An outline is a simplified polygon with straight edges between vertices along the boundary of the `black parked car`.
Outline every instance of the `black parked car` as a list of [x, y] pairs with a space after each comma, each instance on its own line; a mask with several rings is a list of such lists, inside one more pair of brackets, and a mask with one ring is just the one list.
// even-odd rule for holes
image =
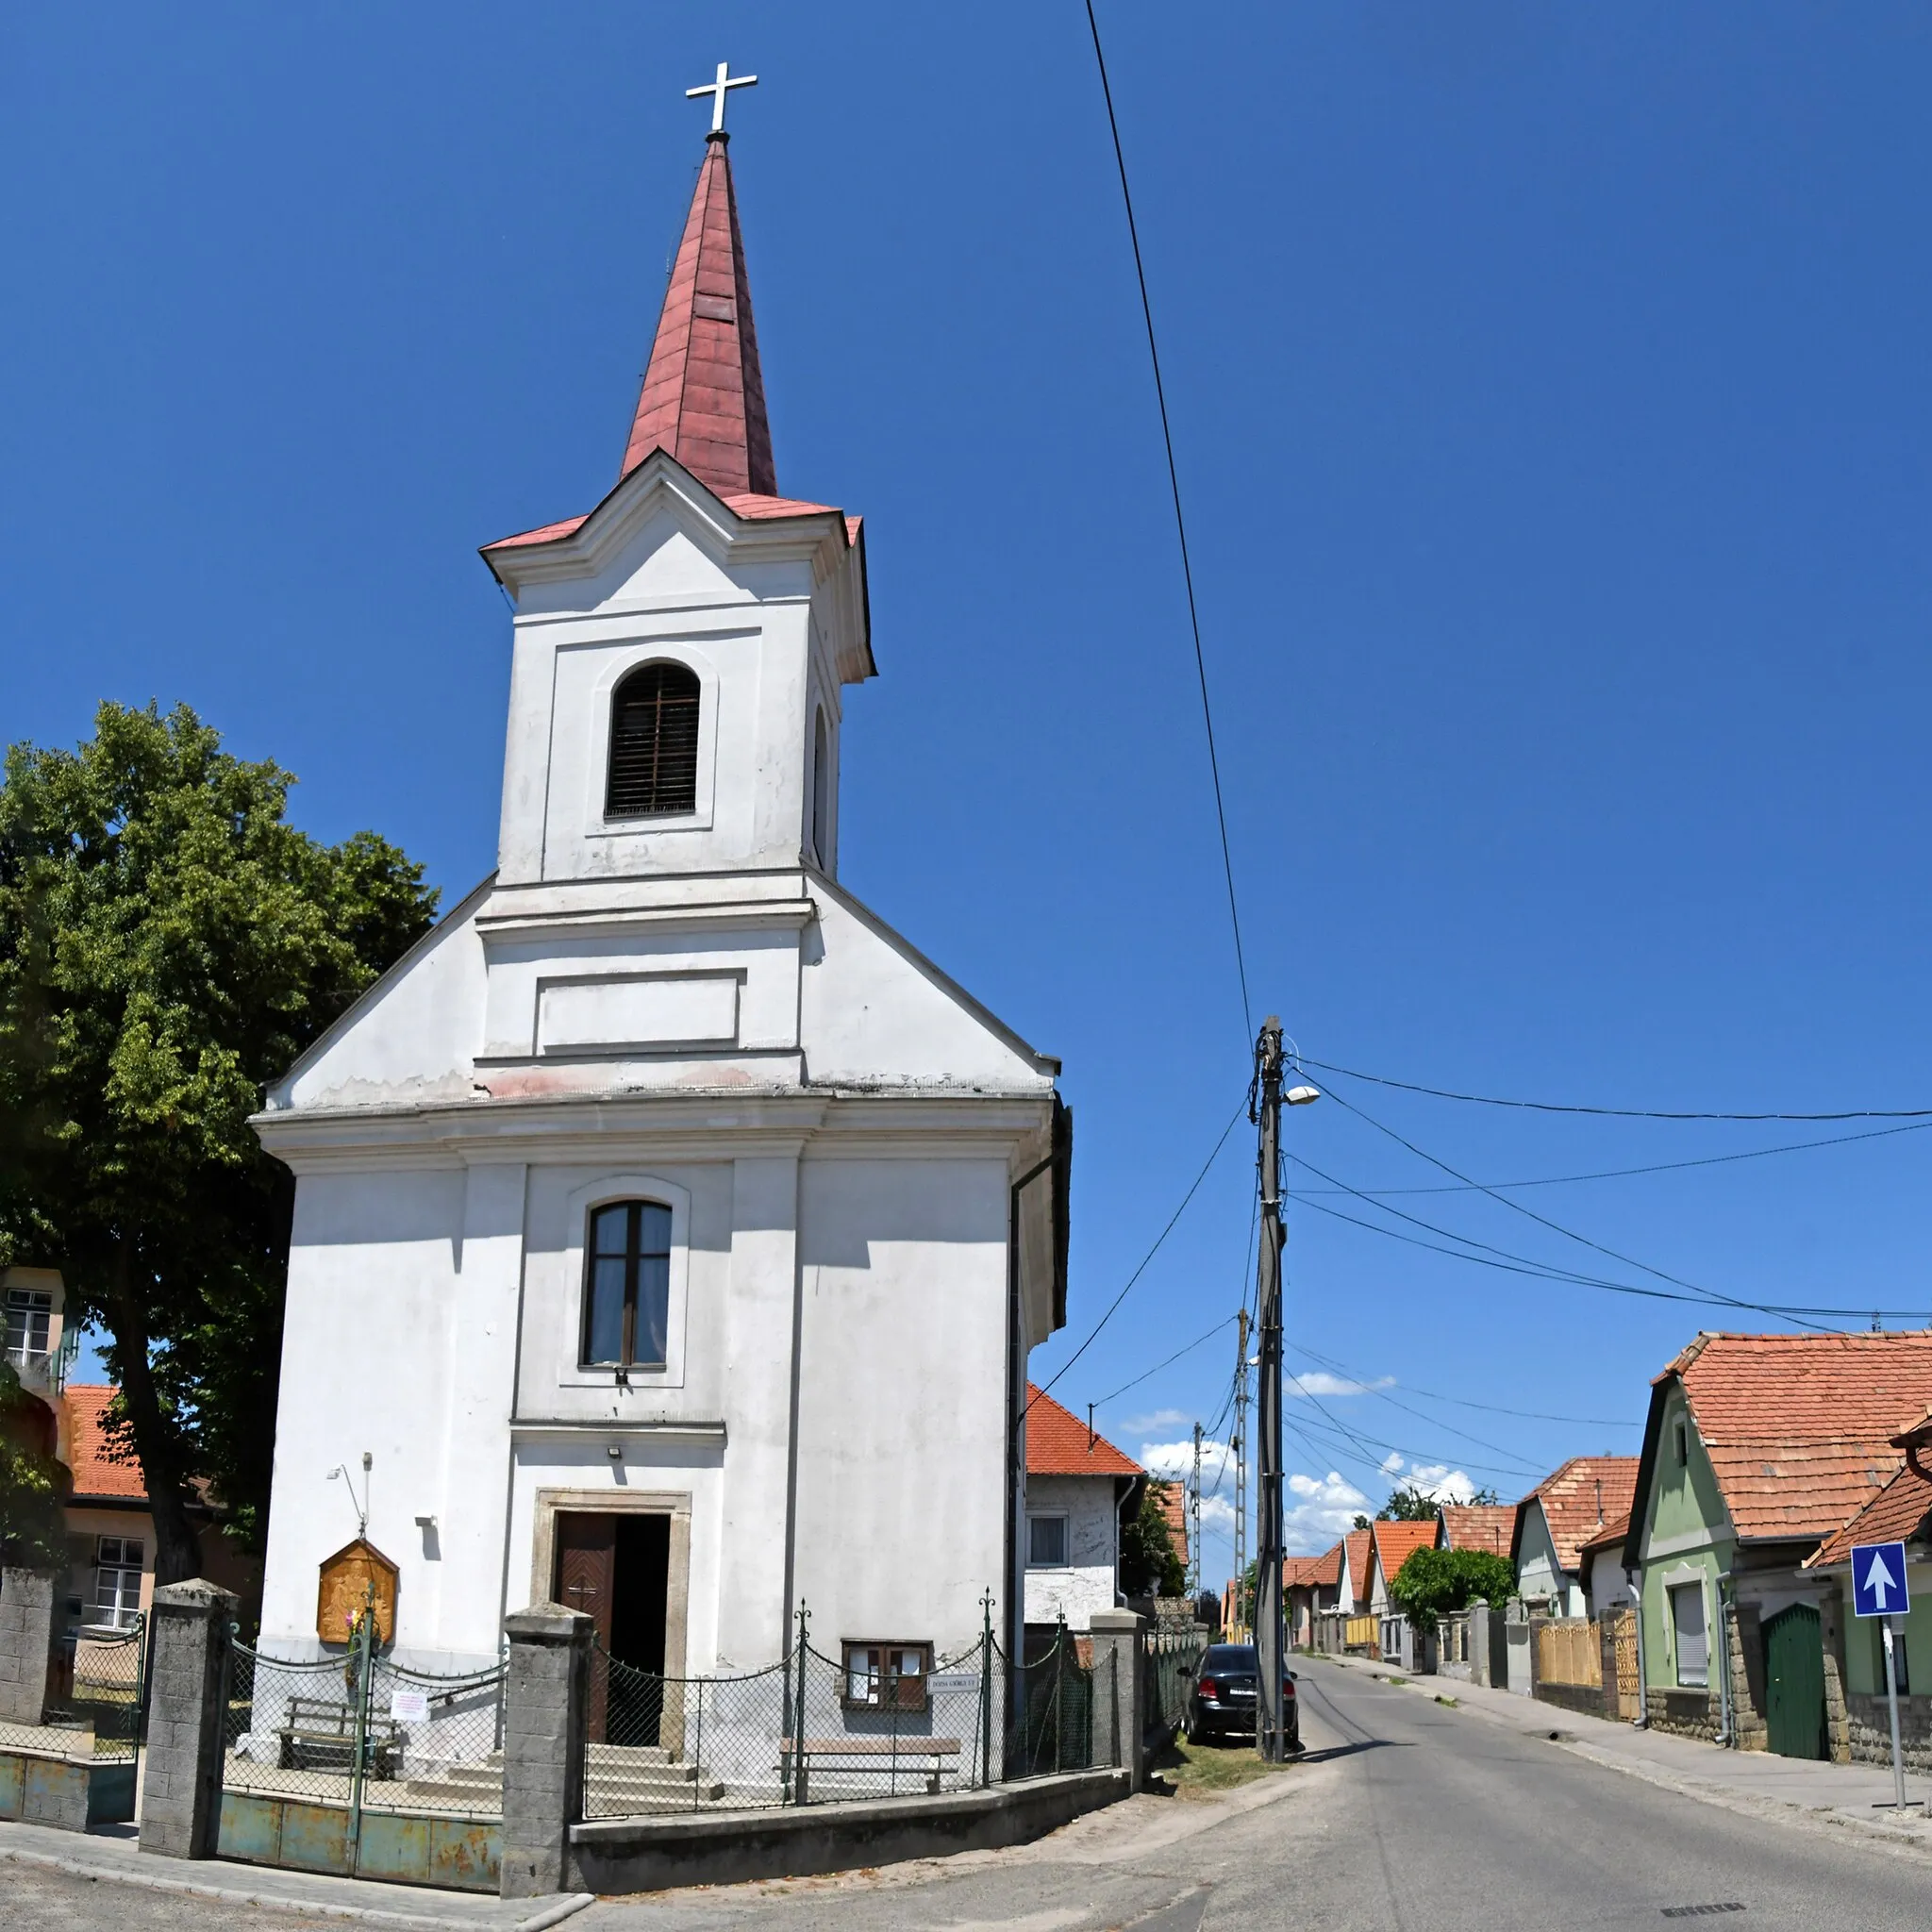
[[[1209, 1646], [1201, 1658], [1188, 1702], [1184, 1729], [1190, 1741], [1204, 1741], [1235, 1733], [1253, 1736], [1256, 1731], [1259, 1670], [1257, 1647], [1251, 1644], [1218, 1644]], [[1290, 1751], [1300, 1751], [1295, 1674], [1283, 1669], [1283, 1710]]]

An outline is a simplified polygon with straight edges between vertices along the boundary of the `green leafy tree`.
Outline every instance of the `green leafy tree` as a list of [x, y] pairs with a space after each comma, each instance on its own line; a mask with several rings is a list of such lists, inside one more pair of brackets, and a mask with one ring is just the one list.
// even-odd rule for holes
[[199, 1481], [212, 1482], [244, 1541], [265, 1529], [292, 1178], [263, 1153], [247, 1123], [271, 1081], [430, 925], [437, 895], [400, 851], [368, 831], [325, 846], [286, 822], [290, 774], [272, 763], [238, 760], [186, 706], [168, 713], [103, 704], [92, 738], [73, 752], [11, 746], [0, 788], [0, 1263], [31, 1262], [62, 1270], [72, 1315], [103, 1330], [122, 1421], [153, 1504], [158, 1582], [192, 1575], [198, 1555], [188, 1510]]
[[1441, 1616], [1457, 1613], [1482, 1600], [1500, 1609], [1515, 1591], [1515, 1572], [1507, 1560], [1489, 1551], [1424, 1548], [1412, 1552], [1390, 1584], [1390, 1596], [1416, 1628], [1425, 1634], [1433, 1632]]
[[1127, 1596], [1178, 1596], [1186, 1590], [1186, 1570], [1162, 1510], [1161, 1499], [1174, 1485], [1151, 1476], [1143, 1485], [1138, 1511], [1123, 1525], [1120, 1560], [1121, 1587]]
[[1394, 1490], [1377, 1514], [1377, 1521], [1426, 1521], [1435, 1519], [1439, 1507], [1438, 1499], [1423, 1490], [1412, 1486], [1401, 1486]]
[[66, 1473], [55, 1458], [55, 1420], [48, 1407], [24, 1390], [13, 1365], [0, 1356], [0, 1567], [14, 1565], [31, 1569], [53, 1569], [65, 1564], [61, 1507], [67, 1486]]

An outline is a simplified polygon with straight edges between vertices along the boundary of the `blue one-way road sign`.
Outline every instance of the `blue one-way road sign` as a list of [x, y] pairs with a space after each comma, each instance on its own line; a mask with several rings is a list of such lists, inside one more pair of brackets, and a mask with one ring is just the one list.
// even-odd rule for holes
[[1852, 1551], [1855, 1616], [1904, 1615], [1908, 1609], [1904, 1541], [1857, 1546]]

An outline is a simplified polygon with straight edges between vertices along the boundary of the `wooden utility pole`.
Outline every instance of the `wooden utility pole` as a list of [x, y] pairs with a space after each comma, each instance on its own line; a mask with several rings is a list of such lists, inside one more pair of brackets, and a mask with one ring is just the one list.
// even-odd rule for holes
[[1260, 1471], [1257, 1537], [1257, 1571], [1255, 1607], [1255, 1637], [1258, 1654], [1257, 1754], [1267, 1762], [1284, 1761], [1287, 1743], [1283, 1706], [1285, 1654], [1282, 1592], [1283, 1523], [1281, 1221], [1279, 1133], [1282, 1098], [1282, 1031], [1278, 1018], [1271, 1014], [1264, 1022], [1257, 1045], [1259, 1160], [1258, 1265], [1257, 1303], [1259, 1332], [1258, 1407]]

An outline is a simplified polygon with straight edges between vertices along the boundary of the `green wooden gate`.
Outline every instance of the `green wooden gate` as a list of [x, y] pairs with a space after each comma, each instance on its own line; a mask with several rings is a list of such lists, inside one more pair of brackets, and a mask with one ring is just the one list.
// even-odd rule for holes
[[1773, 1753], [1798, 1758], [1820, 1759], [1826, 1758], [1824, 1680], [1820, 1615], [1811, 1606], [1794, 1605], [1772, 1617], [1763, 1626], [1766, 1665], [1768, 1742]]

